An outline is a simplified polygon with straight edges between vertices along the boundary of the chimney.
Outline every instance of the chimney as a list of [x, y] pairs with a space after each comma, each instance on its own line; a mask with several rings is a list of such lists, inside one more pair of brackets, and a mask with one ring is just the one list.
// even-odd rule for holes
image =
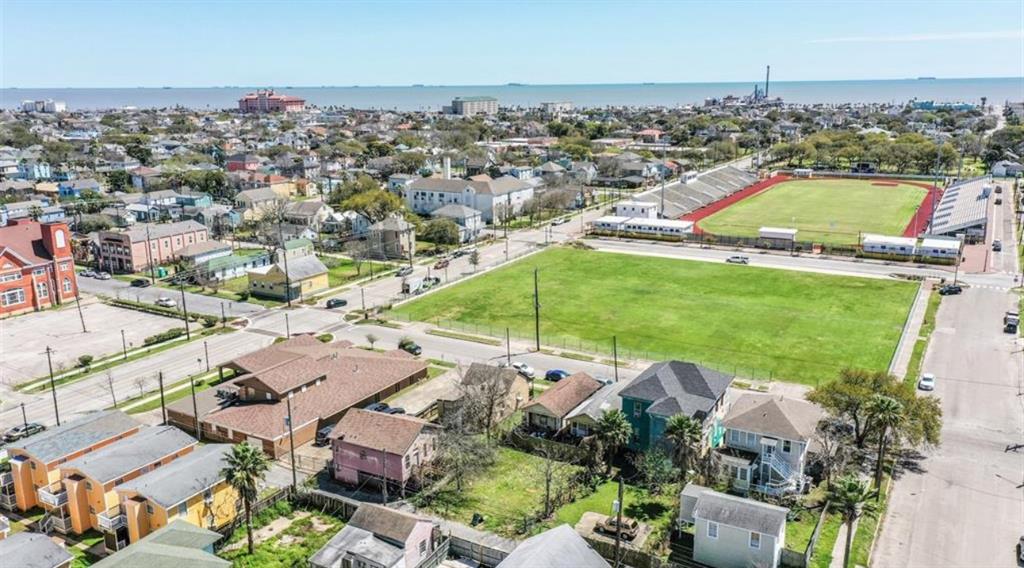
[[443, 166], [442, 171], [443, 179], [447, 180], [451, 179], [451, 161], [450, 157], [443, 157]]

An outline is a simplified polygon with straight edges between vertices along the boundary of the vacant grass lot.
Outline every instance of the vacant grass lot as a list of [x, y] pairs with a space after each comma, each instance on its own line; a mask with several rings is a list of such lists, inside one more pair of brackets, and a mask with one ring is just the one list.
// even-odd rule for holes
[[784, 182], [733, 205], [700, 221], [699, 227], [709, 233], [722, 235], [756, 237], [761, 227], [798, 228], [797, 240], [836, 244], [857, 245], [860, 232], [890, 235], [901, 235], [925, 196], [927, 190], [913, 185], [881, 186], [873, 185], [871, 180], [855, 180], [823, 179]]
[[[677, 492], [665, 491], [659, 495], [652, 495], [645, 489], [629, 485], [624, 487], [624, 504], [623, 515], [637, 520], [667, 533], [673, 525]], [[586, 512], [593, 512], [605, 515], [613, 515], [613, 503], [617, 498], [618, 482], [608, 481], [598, 486], [592, 494], [562, 507], [555, 511], [555, 525], [566, 523], [574, 527]]]
[[721, 264], [557, 248], [545, 252], [401, 306], [395, 311], [402, 317], [425, 321], [453, 320], [469, 331], [503, 333], [506, 325], [521, 337], [533, 337], [533, 270], [539, 268], [542, 343], [578, 345], [610, 351], [613, 334], [617, 336], [620, 357], [685, 359], [743, 375], [767, 376], [810, 384], [833, 378], [844, 367], [887, 368], [917, 287], [911, 283]]

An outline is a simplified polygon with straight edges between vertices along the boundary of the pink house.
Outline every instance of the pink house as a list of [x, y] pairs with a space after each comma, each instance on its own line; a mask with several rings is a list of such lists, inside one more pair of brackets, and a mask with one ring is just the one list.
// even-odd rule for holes
[[170, 262], [176, 259], [180, 250], [193, 244], [207, 242], [209, 233], [207, 227], [192, 220], [170, 223], [144, 223], [126, 231], [101, 231], [98, 236], [99, 240], [98, 262], [101, 269], [113, 272], [134, 272], [148, 269], [150, 265], [158, 265]]
[[344, 528], [310, 558], [309, 565], [314, 568], [358, 567], [363, 568], [416, 568], [434, 552], [440, 537], [435, 525], [431, 520], [379, 505], [366, 503], [360, 506]]
[[394, 415], [360, 409], [352, 409], [337, 423], [330, 436], [333, 456], [334, 478], [340, 482], [352, 485], [361, 485], [367, 483], [379, 484], [382, 478], [403, 490], [408, 482], [416, 477], [419, 469], [433, 459], [436, 452], [436, 439], [441, 427], [424, 420], [404, 415]]

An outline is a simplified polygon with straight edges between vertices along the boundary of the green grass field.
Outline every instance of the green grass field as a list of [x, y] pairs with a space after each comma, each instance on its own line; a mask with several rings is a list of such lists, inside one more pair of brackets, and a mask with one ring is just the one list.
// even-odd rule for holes
[[466, 330], [503, 336], [506, 325], [518, 336], [533, 338], [533, 270], [539, 268], [542, 344], [611, 352], [612, 336], [617, 336], [620, 357], [652, 359], [678, 358], [746, 376], [767, 377], [810, 384], [835, 377], [842, 368], [886, 369], [891, 357], [917, 287], [905, 282], [839, 276], [742, 266], [557, 248], [540, 253], [508, 266], [398, 307], [396, 315], [422, 321], [451, 320]]
[[783, 182], [751, 197], [738, 202], [698, 222], [698, 226], [710, 234], [756, 237], [761, 227], [798, 228], [797, 240], [833, 244], [857, 245], [860, 232], [890, 235], [901, 235], [926, 195], [926, 189], [912, 185], [876, 186], [869, 180], [824, 179]]

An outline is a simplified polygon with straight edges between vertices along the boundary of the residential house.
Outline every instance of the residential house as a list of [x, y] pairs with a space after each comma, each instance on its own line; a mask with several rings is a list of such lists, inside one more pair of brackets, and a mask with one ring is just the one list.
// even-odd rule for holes
[[498, 564], [496, 568], [610, 568], [610, 564], [599, 554], [568, 524], [562, 524], [524, 540], [504, 559]]
[[384, 478], [390, 486], [398, 487], [403, 494], [408, 482], [418, 480], [420, 468], [434, 459], [436, 451], [436, 441], [440, 427], [424, 420], [409, 416], [384, 413], [360, 409], [353, 409], [345, 414], [330, 434], [332, 453], [333, 476], [338, 482], [361, 486], [368, 482], [379, 485]]
[[235, 154], [226, 158], [225, 167], [228, 172], [243, 171], [256, 171], [260, 166], [261, 162], [259, 156], [248, 154]]
[[121, 411], [111, 410], [91, 414], [7, 445], [6, 450], [10, 459], [11, 469], [10, 476], [0, 476], [3, 491], [0, 495], [0, 505], [9, 510], [27, 511], [40, 504], [41, 499], [46, 498], [53, 508], [67, 503], [67, 493], [54, 495], [47, 489], [60, 481], [60, 465], [137, 433], [143, 426]]
[[560, 164], [550, 161], [549, 161], [536, 168], [537, 175], [541, 177], [547, 184], [555, 184], [560, 183], [566, 175], [567, 169]]
[[81, 198], [83, 192], [87, 191], [96, 194], [103, 193], [103, 189], [100, 183], [94, 179], [90, 178], [88, 179], [78, 179], [61, 182], [58, 186], [58, 192], [61, 199], [70, 198]]
[[188, 245], [178, 251], [178, 257], [187, 265], [191, 267], [199, 267], [214, 259], [232, 255], [232, 245], [212, 240], [207, 240]]
[[284, 203], [288, 199], [270, 187], [262, 187], [258, 188], [241, 191], [235, 196], [234, 201], [235, 207], [241, 211], [242, 219], [246, 221], [255, 221], [260, 219], [268, 212], [274, 211], [280, 204]]
[[411, 183], [415, 180], [420, 178], [414, 175], [398, 173], [391, 175], [388, 179], [387, 189], [405, 202], [407, 192]]
[[572, 162], [569, 174], [576, 182], [586, 185], [591, 184], [598, 174], [598, 169], [594, 163], [587, 161], [575, 161], [577, 162]]
[[452, 220], [459, 228], [460, 242], [464, 243], [473, 242], [478, 239], [486, 224], [483, 220], [481, 212], [466, 206], [457, 204], [449, 204], [434, 210], [432, 214], [433, 218], [447, 218]]
[[582, 402], [565, 416], [564, 421], [569, 425], [571, 434], [577, 437], [582, 438], [595, 433], [599, 422], [605, 413], [611, 411], [621, 411], [622, 403], [619, 392], [630, 383], [627, 381], [619, 381], [603, 386], [589, 398]]
[[59, 305], [76, 298], [78, 294], [77, 279], [74, 269], [73, 253], [68, 226], [63, 223], [40, 223], [26, 219], [13, 221], [4, 227], [0, 227], [0, 318], [16, 314]]
[[140, 190], [144, 190], [152, 185], [159, 180], [162, 173], [160, 170], [144, 166], [140, 166], [127, 171], [129, 173], [132, 186]]
[[740, 491], [752, 490], [773, 494], [803, 491], [809, 482], [805, 472], [817, 425], [824, 414], [820, 408], [808, 402], [777, 396], [746, 394], [736, 400], [722, 419], [722, 425], [725, 429], [724, 445], [717, 450], [724, 469], [728, 474], [734, 488]]
[[60, 480], [47, 488], [39, 489], [58, 497], [62, 492], [66, 497], [66, 504], [53, 507], [41, 496], [42, 505], [48, 512], [51, 527], [62, 533], [82, 534], [91, 529], [111, 530], [104, 536], [109, 550], [121, 549], [127, 542], [127, 530], [112, 530], [112, 520], [120, 514], [116, 487], [161, 466], [165, 466], [194, 449], [198, 441], [173, 426], [156, 426], [142, 429], [137, 433], [60, 465]]
[[328, 268], [314, 254], [253, 268], [248, 271], [250, 293], [256, 296], [279, 300], [293, 300], [309, 297], [329, 288]]
[[478, 363], [472, 363], [462, 376], [454, 392], [442, 395], [438, 401], [440, 419], [443, 424], [447, 420], [462, 420], [459, 414], [467, 396], [473, 397], [498, 398], [494, 407], [495, 415], [491, 421], [497, 424], [521, 408], [530, 397], [530, 386], [527, 380], [511, 367], [499, 367]]
[[20, 532], [0, 540], [0, 561], [5, 567], [30, 568], [70, 568], [74, 559], [73, 555], [64, 547], [58, 544], [46, 534], [34, 532]]
[[754, 567], [775, 568], [780, 565], [782, 552], [785, 546], [786, 521], [789, 509], [762, 502], [717, 492], [691, 483], [686, 486], [680, 494], [679, 521], [681, 525], [694, 525], [694, 542], [693, 561], [715, 568]]
[[134, 544], [155, 531], [177, 521], [184, 521], [196, 527], [215, 529], [230, 523], [241, 513], [238, 492], [226, 482], [223, 471], [232, 448], [231, 444], [209, 444], [200, 447], [168, 464], [127, 482], [115, 488], [119, 502], [117, 514], [101, 518], [101, 529], [109, 533], [118, 533], [118, 540]]
[[1014, 177], [1023, 173], [1024, 173], [1024, 166], [1019, 163], [1008, 160], [1002, 160], [994, 163], [991, 167], [991, 172], [993, 176], [1000, 177]]
[[412, 258], [415, 252], [416, 244], [416, 236], [415, 227], [399, 214], [395, 214], [371, 225], [368, 230], [367, 238], [371, 245], [370, 253], [379, 258], [396, 259]]
[[[200, 428], [204, 439], [232, 443], [247, 441], [257, 445], [274, 458], [284, 455], [289, 450], [289, 430], [285, 422], [289, 410], [287, 400], [291, 399], [292, 427], [296, 446], [313, 440], [318, 429], [337, 422], [349, 409], [379, 401], [427, 377], [427, 365], [403, 352], [380, 353], [354, 348], [347, 342], [324, 344], [311, 335], [296, 335], [286, 341], [272, 345], [231, 361], [221, 368], [235, 370], [236, 377], [198, 394], [196, 399]], [[192, 400], [184, 399], [167, 405], [169, 422], [191, 431], [195, 428], [195, 413]]]
[[48, 162], [35, 160], [23, 160], [17, 163], [17, 171], [15, 175], [15, 179], [34, 180], [43, 180], [50, 179], [53, 175], [51, 166]]
[[329, 205], [320, 201], [309, 200], [305, 201], [291, 201], [285, 204], [283, 213], [285, 222], [310, 229], [315, 233], [320, 232], [323, 228], [323, 224], [330, 218], [334, 211]]
[[424, 561], [430, 559], [440, 538], [436, 524], [430, 519], [376, 504], [365, 503], [360, 505], [343, 529], [309, 559], [309, 567], [314, 568], [414, 568], [424, 565]]
[[630, 448], [637, 451], [647, 451], [662, 441], [667, 420], [678, 414], [689, 416], [701, 424], [703, 432], [702, 442], [705, 447], [716, 447], [721, 441], [723, 431], [719, 422], [726, 407], [726, 394], [733, 377], [689, 362], [673, 360], [655, 363], [646, 369], [621, 391], [622, 408], [633, 429], [633, 435], [629, 443]]
[[93, 568], [157, 568], [169, 566], [186, 566], [190, 568], [229, 568], [231, 563], [214, 555], [214, 544], [222, 538], [221, 534], [194, 525], [184, 520], [174, 519], [167, 525], [137, 541], [133, 541], [129, 546], [92, 564]]
[[484, 221], [490, 223], [509, 212], [516, 215], [521, 210], [524, 204], [534, 196], [534, 185], [511, 176], [503, 176], [496, 179], [483, 175], [475, 180], [432, 178], [421, 178], [413, 181], [409, 186], [406, 196], [407, 207], [419, 214], [431, 214], [434, 210], [449, 204], [460, 204], [480, 211]]
[[523, 407], [526, 423], [531, 429], [552, 433], [559, 433], [567, 424], [565, 420], [568, 414], [589, 398], [601, 388], [602, 384], [586, 373], [579, 372], [562, 379], [528, 404]]
[[172, 262], [178, 258], [180, 251], [189, 245], [207, 241], [209, 237], [209, 231], [203, 224], [189, 220], [172, 223], [160, 224], [140, 224], [126, 231], [102, 231], [98, 233], [99, 244], [98, 265], [112, 272], [129, 273], [144, 270], [151, 266]]
[[197, 267], [201, 279], [208, 282], [213, 281], [223, 282], [234, 278], [245, 277], [249, 271], [268, 266], [271, 262], [271, 256], [267, 251], [249, 249], [242, 253], [225, 255], [208, 260]]

